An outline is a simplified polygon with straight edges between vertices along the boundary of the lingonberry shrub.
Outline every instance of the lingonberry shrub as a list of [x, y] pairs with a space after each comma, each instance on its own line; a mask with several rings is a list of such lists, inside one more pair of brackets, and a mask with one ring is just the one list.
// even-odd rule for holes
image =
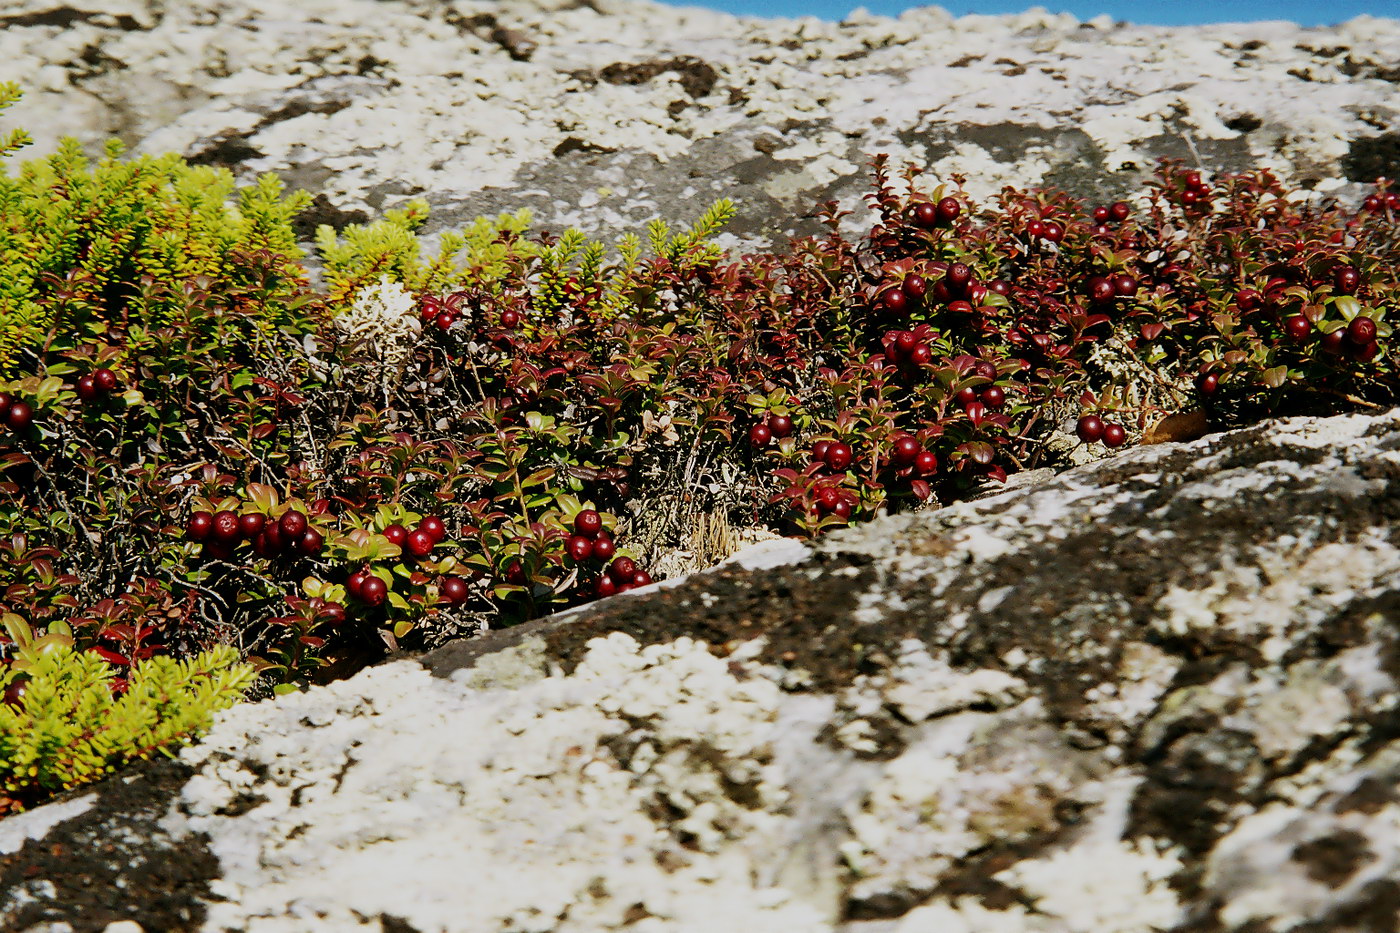
[[869, 232], [852, 240], [836, 203], [818, 209], [826, 232], [765, 253], [729, 257], [712, 240], [735, 208], [722, 200], [684, 231], [656, 222], [610, 249], [577, 233], [531, 233], [527, 213], [505, 214], [441, 236], [438, 255], [423, 257], [416, 235], [428, 206], [413, 201], [371, 224], [317, 231], [326, 290], [311, 289], [289, 223], [304, 200], [267, 179], [237, 195], [228, 174], [167, 159], [121, 160], [115, 147], [94, 167], [72, 145], [1, 180], [0, 281], [0, 607], [15, 611], [121, 672], [167, 653], [183, 658], [216, 644], [233, 645], [263, 673], [255, 693], [345, 675], [395, 648], [416, 648], [627, 590], [711, 556], [699, 527], [761, 527], [810, 536], [885, 512], [944, 502], [1061, 455], [1073, 435], [1101, 450], [1130, 443], [1164, 416], [1197, 409], [1219, 427], [1266, 414], [1377, 406], [1397, 401], [1390, 314], [1400, 293], [1396, 194], [1382, 182], [1357, 210], [1289, 189], [1266, 172], [1211, 176], [1168, 162], [1139, 197], [1090, 207], [1059, 191], [1006, 189], [985, 205], [971, 200], [957, 175], [925, 190], [914, 167], [894, 179], [884, 158], [874, 160]]

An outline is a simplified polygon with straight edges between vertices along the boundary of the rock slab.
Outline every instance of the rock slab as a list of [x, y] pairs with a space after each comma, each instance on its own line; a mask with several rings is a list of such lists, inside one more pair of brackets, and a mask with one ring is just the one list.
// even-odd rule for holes
[[0, 928], [91, 930], [125, 919], [151, 930], [715, 930], [1066, 933], [1373, 931], [1393, 929], [1400, 911], [1400, 641], [1400, 409], [1383, 415], [1284, 420], [1187, 444], [1142, 448], [983, 500], [879, 521], [765, 558], [756, 570], [741, 563], [363, 672], [345, 682], [224, 712], [207, 738], [172, 762], [137, 771], [0, 825]]

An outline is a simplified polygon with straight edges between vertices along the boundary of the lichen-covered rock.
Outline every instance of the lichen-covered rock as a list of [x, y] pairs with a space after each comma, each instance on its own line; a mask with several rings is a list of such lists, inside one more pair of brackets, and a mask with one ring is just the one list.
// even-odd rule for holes
[[344, 225], [419, 195], [431, 201], [430, 234], [482, 214], [529, 207], [549, 230], [575, 224], [591, 234], [615, 235], [657, 216], [685, 222], [720, 195], [740, 202], [731, 243], [761, 248], [818, 228], [803, 216], [828, 197], [860, 208], [869, 157], [880, 151], [927, 166], [943, 180], [961, 171], [974, 198], [990, 198], [1006, 184], [1059, 186], [1083, 197], [1110, 198], [1133, 192], [1159, 156], [1181, 157], [1212, 172], [1265, 165], [1322, 193], [1348, 193], [1348, 183], [1400, 174], [1399, 21], [1364, 16], [1336, 27], [1304, 29], [1280, 22], [1175, 29], [1079, 20], [1038, 10], [1015, 16], [954, 18], [937, 6], [912, 10], [895, 19], [853, 13], [845, 22], [743, 18], [634, 0], [301, 0], [122, 0], [10, 0], [0, 12], [0, 55], [30, 94], [10, 116], [34, 132], [42, 152], [67, 132], [92, 143], [114, 134], [146, 151], [177, 150], [200, 162], [233, 166], [243, 178], [269, 170], [321, 196], [304, 221]]
[[1189, 443], [1146, 447], [975, 502], [883, 520], [677, 581], [368, 670], [345, 682], [228, 711], [179, 761], [144, 768], [0, 825], [0, 928], [95, 929], [126, 919], [152, 930], [716, 930], [1076, 933], [1377, 931], [1400, 923], [1400, 683], [1400, 409], [1383, 415], [1290, 419]]

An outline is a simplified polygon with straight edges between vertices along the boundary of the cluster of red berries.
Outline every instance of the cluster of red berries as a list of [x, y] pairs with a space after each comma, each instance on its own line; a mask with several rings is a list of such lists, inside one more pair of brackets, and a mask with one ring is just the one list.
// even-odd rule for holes
[[920, 334], [914, 331], [904, 330], [890, 330], [883, 335], [882, 342], [886, 358], [900, 368], [908, 370], [917, 369], [932, 361], [932, 351], [928, 344], [920, 339]]
[[1093, 233], [1100, 234], [1109, 233], [1109, 224], [1120, 224], [1133, 214], [1133, 210], [1122, 200], [1117, 200], [1107, 207], [1100, 206], [1093, 209]]
[[835, 485], [825, 485], [816, 490], [814, 498], [816, 514], [819, 518], [834, 514], [844, 521], [849, 521], [852, 517], [856, 500], [854, 494]]
[[651, 575], [638, 567], [633, 559], [623, 556], [614, 558], [595, 582], [595, 594], [600, 598], [628, 591], [654, 582]]
[[1211, 193], [1211, 189], [1205, 182], [1202, 175], [1199, 171], [1191, 171], [1185, 174], [1185, 189], [1180, 196], [1183, 207], [1188, 208], [1208, 206]]
[[420, 300], [420, 316], [425, 326], [431, 324], [445, 332], [462, 317], [462, 304], [466, 296], [460, 292], [443, 297], [425, 294]]
[[1093, 302], [1100, 304], [1108, 304], [1119, 298], [1131, 298], [1136, 294], [1139, 286], [1137, 279], [1125, 272], [1116, 275], [1108, 276], [1095, 275], [1087, 278], [1087, 294]]
[[1400, 213], [1400, 193], [1393, 191], [1388, 191], [1383, 194], [1370, 194], [1363, 200], [1363, 209], [1371, 213], [1381, 213], [1387, 211], [1394, 213]]
[[26, 430], [32, 425], [34, 418], [34, 410], [30, 404], [21, 399], [17, 399], [6, 393], [0, 393], [0, 432], [7, 428], [17, 432]]
[[109, 368], [102, 367], [78, 378], [76, 385], [76, 391], [80, 399], [84, 401], [92, 401], [109, 395], [117, 388], [118, 382], [116, 374]]
[[[980, 388], [964, 387], [955, 394], [954, 399], [963, 409], [974, 427], [980, 427], [986, 417], [989, 410], [998, 411], [1005, 405], [1006, 400], [1005, 389], [993, 384]], [[995, 374], [995, 367], [990, 362], [982, 361], [978, 363], [979, 375], [984, 373], [984, 364]]]
[[961, 214], [961, 204], [955, 197], [947, 196], [936, 202], [923, 201], [913, 206], [908, 213], [909, 222], [920, 229], [929, 230], [951, 223]]
[[841, 473], [849, 468], [854, 458], [854, 452], [849, 444], [841, 441], [831, 441], [823, 440], [815, 443], [812, 452], [812, 463], [825, 466], [836, 473]]
[[612, 535], [604, 529], [602, 517], [598, 510], [586, 509], [579, 512], [575, 518], [573, 532], [566, 541], [566, 551], [573, 560], [581, 563], [591, 559], [606, 563], [614, 558], [616, 548]]
[[435, 546], [446, 537], [446, 526], [440, 517], [430, 515], [423, 518], [415, 528], [411, 531], [400, 524], [389, 525], [381, 532], [384, 537], [397, 546], [410, 558], [420, 559], [429, 555]]
[[901, 433], [894, 438], [889, 463], [897, 470], [909, 469], [911, 474], [923, 477], [931, 476], [936, 473], [938, 465], [937, 457], [933, 452], [928, 450], [913, 436]]
[[386, 601], [389, 586], [366, 566], [348, 576], [345, 586], [347, 593], [353, 598], [365, 605], [372, 608], [380, 606]]
[[765, 421], [754, 425], [750, 428], [748, 436], [751, 444], [757, 448], [767, 447], [772, 440], [785, 438], [791, 435], [794, 429], [794, 422], [790, 416], [781, 414], [770, 413]]
[[278, 520], [269, 520], [267, 515], [256, 512], [241, 514], [225, 509], [217, 512], [197, 511], [187, 521], [185, 532], [188, 539], [201, 543], [205, 554], [219, 560], [229, 560], [240, 541], [249, 541], [257, 556], [270, 558], [283, 555], [314, 557], [320, 554], [324, 544], [323, 534], [310, 526], [307, 516], [299, 510], [289, 508]]
[[1081, 417], [1077, 422], [1076, 431], [1077, 436], [1085, 443], [1093, 443], [1102, 441], [1107, 448], [1117, 448], [1125, 442], [1127, 434], [1125, 429], [1121, 424], [1104, 421], [1096, 415], [1088, 414]]
[[1025, 226], [1025, 235], [1033, 244], [1043, 240], [1055, 244], [1061, 243], [1065, 235], [1065, 227], [1056, 220], [1032, 219]]

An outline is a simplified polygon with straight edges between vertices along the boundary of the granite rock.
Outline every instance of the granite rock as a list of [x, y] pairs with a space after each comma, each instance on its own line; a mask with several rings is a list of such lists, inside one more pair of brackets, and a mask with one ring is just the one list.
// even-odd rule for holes
[[199, 162], [231, 166], [243, 181], [268, 170], [319, 196], [302, 229], [362, 221], [416, 196], [433, 206], [430, 236], [481, 214], [530, 207], [544, 228], [577, 227], [610, 238], [656, 217], [688, 222], [718, 196], [734, 196], [741, 209], [724, 244], [742, 248], [781, 246], [789, 235], [816, 232], [812, 207], [831, 197], [859, 210], [870, 156], [879, 151], [928, 167], [941, 181], [962, 172], [973, 197], [990, 198], [1005, 184], [1051, 184], [1100, 201], [1134, 193], [1158, 157], [1179, 157], [1210, 171], [1266, 166], [1325, 195], [1354, 196], [1377, 175], [1400, 175], [1400, 20], [1363, 17], [1327, 29], [1272, 22], [1175, 29], [1045, 13], [954, 18], [937, 6], [912, 10], [895, 19], [856, 13], [843, 22], [746, 18], [632, 0], [230, 0], [11, 0], [0, 14], [0, 55], [29, 96], [13, 113], [47, 151], [61, 134], [74, 134], [92, 149], [112, 134], [143, 152], [179, 151]]
[[807, 544], [773, 544], [723, 567], [375, 668], [329, 686], [223, 712], [209, 736], [171, 761], [144, 767], [0, 823], [0, 928], [89, 930], [128, 920], [148, 930], [712, 930], [1077, 932], [1391, 930], [1400, 916], [1400, 693], [1400, 409], [1382, 415], [1286, 419], [1189, 443], [1138, 448], [987, 499], [872, 522]]

